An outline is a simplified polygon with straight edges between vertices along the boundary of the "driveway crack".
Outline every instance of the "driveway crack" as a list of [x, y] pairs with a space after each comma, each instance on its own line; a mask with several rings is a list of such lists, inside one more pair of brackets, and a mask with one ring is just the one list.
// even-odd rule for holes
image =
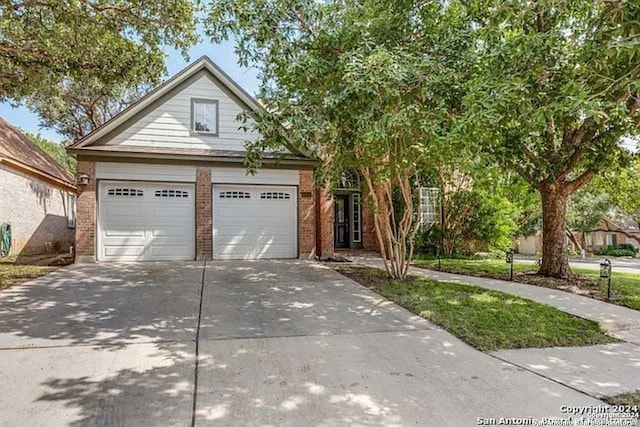
[[204, 288], [206, 268], [206, 259], [203, 265], [200, 294], [199, 300], [198, 317], [195, 341], [195, 350], [194, 373], [194, 384], [192, 413], [190, 426], [195, 427], [196, 411], [197, 402], [198, 382], [199, 356], [199, 347], [200, 335], [202, 312]]

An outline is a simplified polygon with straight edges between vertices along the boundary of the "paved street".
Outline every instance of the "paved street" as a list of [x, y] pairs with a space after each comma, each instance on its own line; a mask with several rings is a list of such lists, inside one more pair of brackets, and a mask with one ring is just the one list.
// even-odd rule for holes
[[[640, 273], [640, 259], [628, 258], [621, 258], [601, 256], [597, 256], [595, 257], [582, 259], [576, 258], [570, 258], [570, 264], [572, 268], [585, 268], [599, 270], [599, 264], [606, 258], [612, 262], [612, 267], [615, 271], [619, 272]], [[539, 258], [523, 255], [516, 255], [515, 258], [517, 261], [524, 262], [535, 263]]]
[[478, 352], [449, 334], [321, 265], [302, 261], [246, 262], [101, 264], [70, 267], [0, 293], [0, 425], [190, 425], [222, 425], [475, 425], [477, 417], [561, 416], [561, 405], [590, 405], [602, 402], [488, 354]]

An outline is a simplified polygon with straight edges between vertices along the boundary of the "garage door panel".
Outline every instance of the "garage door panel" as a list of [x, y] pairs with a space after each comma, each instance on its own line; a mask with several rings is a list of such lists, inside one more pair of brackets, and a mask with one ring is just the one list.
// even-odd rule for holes
[[109, 204], [105, 207], [103, 211], [106, 216], [109, 220], [125, 218], [136, 220], [139, 217], [141, 209], [144, 209], [144, 205], [141, 203], [137, 206], [121, 204]]
[[167, 226], [160, 228], [153, 228], [151, 231], [152, 235], [157, 238], [157, 240], [164, 238], [168, 239], [169, 238], [181, 237], [188, 233], [192, 232], [192, 228], [186, 226], [175, 225], [177, 226]]
[[[195, 211], [193, 184], [179, 185], [149, 182], [143, 183], [101, 182], [100, 190], [99, 222], [100, 226], [99, 259], [108, 261], [181, 260], [191, 260], [195, 258]], [[122, 196], [124, 194], [136, 196]]]
[[155, 244], [151, 246], [151, 253], [154, 259], [161, 260], [178, 260], [180, 259], [178, 255], [185, 252], [185, 251], [189, 251], [190, 247], [183, 245], [161, 245], [163, 244], [155, 245]]
[[153, 217], [158, 218], [167, 219], [165, 218], [180, 220], [188, 218], [188, 215], [193, 215], [193, 209], [187, 206], [175, 206], [165, 205], [163, 206], [154, 206], [152, 209], [152, 213]]
[[103, 234], [107, 238], [114, 237], [118, 238], [129, 237], [137, 237], [144, 238], [145, 234], [144, 229], [141, 229], [134, 226], [128, 228], [124, 225], [118, 225], [117, 228], [113, 227], [107, 228]]
[[280, 222], [273, 224], [266, 223], [258, 224], [253, 224], [249, 226], [233, 225], [225, 226], [227, 225], [220, 225], [215, 228], [217, 235], [223, 237], [227, 236], [248, 235], [256, 236], [265, 235], [280, 235], [291, 232], [291, 222]]
[[143, 245], [135, 246], [124, 246], [110, 245], [105, 247], [104, 251], [104, 255], [110, 257], [138, 257], [142, 255], [145, 247]]
[[219, 259], [293, 258], [297, 257], [297, 214], [296, 189], [291, 187], [234, 185], [214, 186], [213, 194], [214, 256]]

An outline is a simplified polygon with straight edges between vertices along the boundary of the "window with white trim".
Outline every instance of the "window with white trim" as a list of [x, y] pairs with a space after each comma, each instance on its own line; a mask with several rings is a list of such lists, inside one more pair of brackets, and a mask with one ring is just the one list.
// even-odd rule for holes
[[71, 193], [67, 193], [67, 222], [68, 228], [76, 228], [76, 195]]
[[219, 104], [217, 100], [197, 99], [192, 99], [192, 131], [196, 133], [206, 134], [214, 136], [218, 136], [218, 108]]
[[224, 191], [219, 194], [219, 198], [236, 199], [249, 199], [251, 198], [251, 194], [247, 192], [239, 191]]
[[144, 194], [143, 190], [139, 189], [131, 188], [108, 188], [108, 196], [112, 196], [133, 197], [142, 197]]
[[361, 198], [360, 194], [355, 193], [357, 194], [353, 194], [353, 207], [352, 211], [353, 219], [353, 241], [358, 243], [362, 241], [361, 234]]
[[188, 196], [188, 191], [169, 189], [165, 189], [163, 190], [156, 190], [155, 193], [155, 197], [174, 198], [187, 198]]
[[289, 193], [281, 192], [262, 192], [260, 196], [261, 199], [290, 199], [290, 195]]
[[440, 223], [440, 213], [441, 209], [440, 198], [440, 189], [433, 187], [423, 187], [419, 189], [420, 193], [420, 212], [419, 210], [421, 226], [429, 226]]

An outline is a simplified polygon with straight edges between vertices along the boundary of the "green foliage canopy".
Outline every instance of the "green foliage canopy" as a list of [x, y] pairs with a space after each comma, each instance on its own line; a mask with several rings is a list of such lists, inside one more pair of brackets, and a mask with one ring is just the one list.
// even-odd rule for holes
[[52, 129], [69, 141], [80, 139], [104, 123], [136, 101], [151, 89], [151, 85], [144, 82], [132, 81], [119, 84], [105, 84], [92, 77], [86, 77], [81, 81], [73, 80], [63, 81], [56, 85], [51, 92], [32, 95], [26, 102], [27, 106], [39, 116], [41, 126]]
[[138, 0], [64, 1], [56, 0], [24, 1], [0, 0], [0, 101], [10, 100], [18, 102], [32, 95], [49, 93], [63, 81], [72, 80], [81, 81], [89, 76], [107, 86], [136, 81], [148, 81], [159, 78], [165, 71], [163, 47], [170, 46], [184, 51], [198, 39], [195, 30], [197, 5], [188, 0]]
[[26, 132], [21, 132], [31, 141], [66, 169], [74, 175], [76, 171], [76, 160], [67, 154], [64, 144], [48, 140], [40, 135]]

